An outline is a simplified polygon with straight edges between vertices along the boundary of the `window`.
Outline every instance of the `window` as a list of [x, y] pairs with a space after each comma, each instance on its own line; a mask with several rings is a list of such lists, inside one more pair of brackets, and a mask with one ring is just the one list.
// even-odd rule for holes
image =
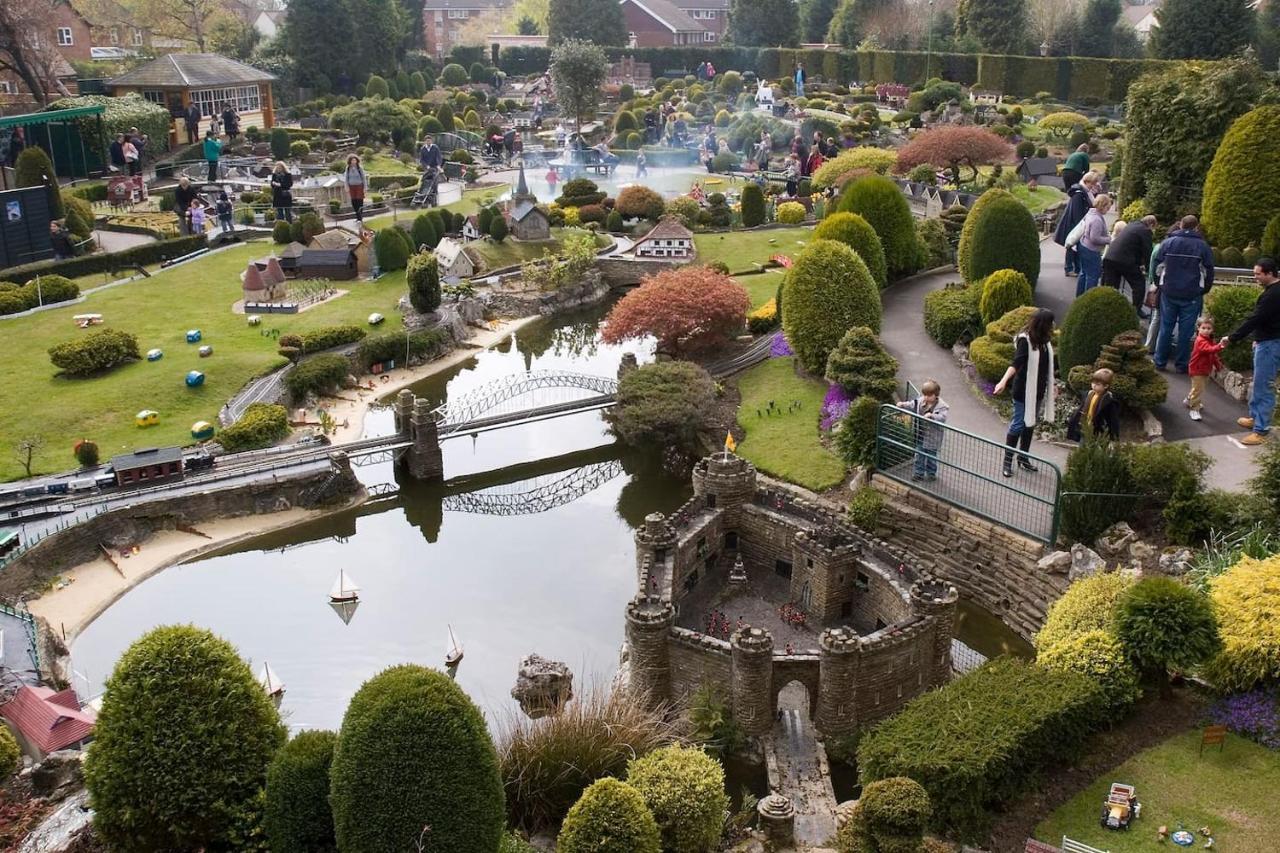
[[221, 114], [225, 104], [233, 104], [240, 113], [255, 112], [261, 110], [261, 100], [259, 87], [255, 85], [213, 89], [191, 90], [191, 100], [199, 106], [202, 116], [210, 116], [216, 113]]
[[705, 32], [704, 35], [704, 42], [715, 42], [716, 38], [716, 34], [712, 32]]
[[699, 581], [699, 576], [698, 571], [695, 569], [685, 578], [683, 586], [686, 591], [690, 591], [696, 586]]
[[167, 100], [165, 92], [157, 90], [146, 90], [142, 93], [145, 100], [163, 106], [167, 106]]
[[16, 90], [13, 83], [8, 80], [0, 80], [0, 94], [16, 94]]
[[71, 27], [59, 27], [57, 30], [57, 40], [59, 46], [71, 46], [74, 44]]
[[716, 10], [706, 9], [695, 9], [690, 12], [692, 18], [697, 19], [714, 19], [718, 16]]
[[724, 544], [727, 549], [734, 550], [738, 549], [738, 533], [733, 531], [725, 533]]
[[846, 601], [841, 603], [840, 610], [840, 619], [846, 619], [850, 617], [852, 613], [852, 602]]
[[109, 29], [109, 38], [111, 45], [119, 45], [119, 27], [114, 26]]
[[714, 509], [716, 506], [716, 494], [706, 494], [706, 507]]
[[469, 16], [469, 10], [463, 9], [452, 9], [448, 11], [448, 16], [450, 20], [463, 19], [467, 19]]
[[144, 34], [142, 29], [137, 28], [133, 28], [131, 35], [132, 44], [135, 46], [143, 46], [144, 42]]
[[778, 559], [775, 563], [775, 574], [783, 578], [790, 579], [792, 576], [792, 566], [791, 562]]
[[865, 591], [869, 589], [869, 577], [859, 570], [856, 576], [854, 586], [855, 589]]

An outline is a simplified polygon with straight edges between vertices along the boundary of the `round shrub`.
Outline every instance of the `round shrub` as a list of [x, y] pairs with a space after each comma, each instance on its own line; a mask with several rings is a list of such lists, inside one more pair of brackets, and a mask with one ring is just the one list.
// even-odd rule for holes
[[273, 242], [280, 245], [284, 245], [292, 242], [292, 235], [291, 224], [283, 220], [277, 220], [273, 226], [272, 231], [272, 236]]
[[776, 221], [783, 224], [796, 225], [803, 223], [807, 215], [807, 212], [804, 206], [798, 202], [788, 201], [781, 204], [776, 208], [775, 215]]
[[295, 158], [302, 158], [311, 153], [311, 146], [305, 141], [299, 140], [291, 143], [289, 150], [291, 156]]
[[1024, 275], [1016, 270], [1005, 269], [996, 271], [987, 277], [981, 286], [982, 290], [979, 309], [983, 323], [991, 323], [1001, 318], [1014, 309], [1032, 304], [1032, 288]]
[[1261, 683], [1274, 683], [1280, 679], [1280, 555], [1258, 560], [1245, 555], [1226, 572], [1211, 580], [1209, 594], [1218, 618], [1223, 649], [1202, 668], [1203, 675], [1219, 690], [1225, 692], [1244, 692]]
[[[594, 223], [603, 223], [607, 215], [603, 206], [599, 204], [589, 204], [578, 208], [578, 221], [583, 224]], [[490, 227], [490, 234], [492, 230], [492, 225], [504, 217], [499, 216], [495, 216], [491, 222]]]
[[5, 782], [22, 767], [22, 752], [14, 736], [7, 726], [0, 726], [0, 782]]
[[[32, 143], [19, 154], [15, 166], [16, 186], [21, 187], [36, 187], [44, 185], [46, 175], [56, 190], [57, 179], [53, 164], [46, 152]], [[55, 219], [63, 219], [65, 215], [65, 207], [60, 191], [51, 191], [48, 195], [51, 217]]]
[[99, 464], [100, 456], [99, 446], [93, 441], [86, 439], [81, 439], [74, 444], [73, 449], [73, 454], [79, 465], [83, 468], [95, 467]]
[[419, 136], [429, 134], [435, 135], [444, 132], [444, 128], [439, 119], [433, 115], [428, 115], [423, 117], [419, 123], [418, 130]]
[[1257, 107], [1234, 121], [1218, 146], [1204, 183], [1201, 211], [1205, 232], [1215, 245], [1242, 246], [1259, 241], [1273, 212], [1271, 207], [1258, 203], [1258, 199], [1273, 198], [1280, 192], [1280, 106], [1267, 105]]
[[1099, 696], [1110, 711], [1122, 711], [1140, 697], [1137, 673], [1127, 657], [1123, 646], [1118, 639], [1106, 630], [1094, 629], [1065, 638], [1037, 653], [1036, 663], [1051, 670], [1080, 673], [1099, 686]]
[[136, 336], [114, 329], [100, 329], [85, 336], [56, 345], [48, 350], [51, 362], [69, 376], [88, 376], [96, 374], [140, 357]]
[[926, 294], [923, 309], [923, 320], [926, 331], [932, 339], [940, 345], [949, 349], [958, 342], [972, 339], [982, 328], [978, 305], [981, 289], [975, 286], [949, 286]]
[[819, 189], [831, 186], [840, 187], [851, 173], [871, 171], [885, 176], [897, 163], [897, 156], [892, 150], [870, 147], [857, 147], [842, 151], [834, 158], [823, 163], [813, 175], [813, 185]]
[[729, 801], [724, 791], [724, 773], [720, 764], [701, 750], [678, 746], [669, 746], [654, 751], [629, 763], [626, 781], [640, 793], [658, 825], [661, 835], [662, 849], [668, 853], [707, 853], [717, 847]]
[[289, 157], [290, 149], [290, 140], [287, 131], [279, 127], [273, 128], [269, 136], [269, 143], [272, 156], [276, 160], [284, 160]]
[[875, 231], [865, 219], [857, 214], [844, 212], [836, 212], [826, 217], [816, 228], [813, 235], [815, 239], [829, 239], [841, 242], [849, 246], [863, 259], [878, 287], [882, 289], [887, 285], [888, 278], [884, 250]]
[[998, 270], [1012, 269], [1022, 273], [1033, 288], [1040, 272], [1040, 243], [1034, 219], [1026, 207], [1007, 191], [995, 187], [983, 193], [970, 211], [962, 228], [957, 254], [957, 265], [966, 282], [978, 282]]
[[411, 254], [412, 250], [402, 230], [393, 225], [379, 230], [374, 239], [374, 250], [378, 266], [383, 273], [404, 269]]
[[1035, 637], [1035, 647], [1042, 652], [1057, 644], [1076, 636], [1096, 630], [1110, 630], [1113, 623], [1116, 604], [1135, 580], [1118, 572], [1094, 574], [1074, 581], [1060, 598], [1050, 606], [1043, 626]]
[[661, 848], [658, 827], [641, 794], [633, 787], [616, 779], [604, 778], [592, 784], [568, 813], [557, 840], [557, 853], [659, 853]]
[[847, 245], [831, 240], [812, 240], [801, 252], [785, 277], [783, 287], [786, 308], [783, 314], [783, 325], [786, 336], [807, 371], [817, 374], [824, 370], [829, 355], [847, 330], [855, 326], [864, 326], [878, 334], [881, 323], [881, 304], [879, 292], [865, 262]]
[[924, 264], [926, 268], [939, 268], [951, 264], [953, 260], [953, 249], [947, 236], [946, 227], [940, 219], [924, 219], [917, 223], [917, 235], [923, 247]]
[[873, 465], [880, 402], [870, 397], [860, 397], [853, 402], [835, 434], [835, 445], [842, 458], [851, 467]]
[[744, 227], [755, 227], [762, 224], [766, 221], [766, 206], [763, 191], [757, 184], [750, 183], [743, 187], [741, 195], [741, 211], [742, 223]]
[[503, 242], [509, 233], [509, 228], [505, 216], [495, 216], [491, 222], [488, 233], [490, 238], [497, 243]]
[[33, 307], [42, 304], [47, 305], [76, 299], [80, 294], [80, 289], [76, 283], [60, 275], [45, 275], [39, 277], [38, 283], [34, 278], [22, 286], [22, 292], [25, 298]]
[[[700, 206], [697, 201], [687, 196], [679, 196], [667, 204], [667, 212], [678, 217], [684, 226], [691, 229], [697, 225], [697, 220], [700, 210]], [[746, 189], [744, 186], [744, 201], [746, 196]]]
[[657, 221], [662, 215], [665, 209], [665, 204], [660, 193], [645, 186], [639, 185], [631, 185], [623, 189], [618, 195], [615, 208], [622, 216], [630, 218], [634, 217]]
[[263, 825], [272, 853], [314, 853], [336, 850], [332, 815], [328, 800], [330, 783], [329, 774], [337, 735], [332, 731], [315, 730], [301, 732], [285, 744], [275, 756], [267, 770]]
[[270, 760], [287, 735], [274, 706], [234, 647], [208, 631], [191, 626], [164, 626], [148, 632], [123, 653], [109, 679], [84, 769], [97, 833], [112, 848], [153, 850], [234, 849], [231, 837], [237, 826], [262, 807], [258, 801]]
[[455, 63], [448, 63], [441, 71], [440, 78], [445, 86], [454, 87], [462, 86], [468, 83], [470, 78], [466, 68], [459, 64]]
[[1236, 268], [1243, 268], [1245, 263], [1242, 250], [1234, 246], [1229, 246], [1221, 250], [1221, 266]]
[[912, 274], [919, 268], [921, 261], [914, 220], [906, 199], [893, 181], [881, 175], [870, 175], [850, 182], [841, 194], [836, 211], [860, 214], [872, 227], [881, 240], [890, 280]]
[[932, 812], [932, 806], [927, 792], [920, 784], [908, 777], [896, 776], [871, 782], [866, 785], [849, 820], [837, 835], [837, 850], [841, 853], [895, 853], [899, 851], [919, 851], [925, 828]]
[[480, 711], [455, 682], [446, 675], [414, 664], [391, 667], [368, 680], [352, 698], [344, 717], [332, 763], [330, 799], [339, 849], [376, 853], [400, 853], [414, 848], [424, 825], [431, 825], [430, 848], [441, 853], [467, 853], [497, 849], [504, 826], [503, 794], [496, 753]]
[[1141, 669], [1149, 673], [1162, 674], [1170, 668], [1188, 669], [1206, 661], [1222, 650], [1213, 606], [1206, 596], [1171, 578], [1151, 575], [1130, 586], [1116, 604], [1115, 632], [1130, 658]]
[[616, 209], [609, 212], [606, 218], [606, 227], [609, 232], [616, 234], [621, 233], [626, 229], [622, 215]]
[[[1253, 311], [1261, 292], [1258, 287], [1249, 285], [1234, 286], [1216, 286], [1204, 297], [1205, 310], [1214, 321], [1215, 335], [1220, 337], [1234, 331]], [[1251, 370], [1253, 361], [1252, 345], [1248, 340], [1229, 344], [1221, 354], [1222, 361], [1229, 369], [1242, 372]]]
[[1080, 365], [1092, 365], [1102, 352], [1103, 346], [1110, 343], [1119, 333], [1138, 330], [1138, 318], [1129, 300], [1112, 287], [1095, 287], [1073, 302], [1061, 327], [1060, 343], [1056, 355], [1061, 377], [1067, 377], [1071, 368]]

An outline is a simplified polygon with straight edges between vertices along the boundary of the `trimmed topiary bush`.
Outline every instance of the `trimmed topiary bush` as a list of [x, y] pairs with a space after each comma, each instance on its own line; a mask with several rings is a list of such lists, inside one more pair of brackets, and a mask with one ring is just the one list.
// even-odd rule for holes
[[818, 224], [813, 235], [815, 239], [827, 239], [839, 241], [849, 246], [863, 259], [878, 287], [882, 289], [888, 284], [887, 268], [883, 247], [875, 231], [863, 217], [853, 213], [836, 212], [828, 216]]
[[501, 243], [505, 240], [509, 233], [509, 228], [505, 216], [498, 215], [494, 217], [490, 223], [488, 234], [490, 238], [496, 243]]
[[393, 225], [379, 230], [374, 239], [374, 248], [376, 260], [379, 268], [383, 273], [391, 272], [405, 268], [412, 251], [401, 229]]
[[232, 453], [271, 446], [289, 434], [290, 429], [286, 410], [281, 404], [253, 403], [248, 406], [242, 416], [233, 424], [218, 433], [217, 440], [225, 450]]
[[287, 736], [275, 707], [233, 646], [209, 632], [192, 626], [167, 626], [154, 629], [132, 644], [120, 658], [108, 680], [92, 743], [83, 767], [98, 836], [111, 847], [134, 850], [235, 849], [236, 828], [252, 821], [261, 808], [260, 796], [270, 761]]
[[[1214, 321], [1215, 337], [1221, 337], [1234, 331], [1252, 312], [1261, 293], [1260, 288], [1252, 285], [1217, 285], [1207, 295], [1204, 301], [1205, 311]], [[1241, 341], [1229, 344], [1220, 354], [1224, 363], [1229, 369], [1241, 372], [1252, 370], [1253, 357], [1251, 341]]]
[[1012, 269], [1022, 273], [1034, 289], [1040, 270], [1040, 244], [1035, 222], [1028, 209], [1010, 193], [997, 187], [985, 192], [974, 205], [964, 222], [957, 253], [957, 265], [966, 282], [976, 282], [1001, 269]]
[[31, 187], [46, 186], [46, 176], [53, 189], [47, 195], [50, 206], [50, 211], [52, 219], [63, 219], [65, 215], [65, 207], [61, 194], [57, 189], [57, 176], [51, 160], [44, 150], [32, 143], [19, 154], [15, 166], [16, 186], [21, 187]]
[[1070, 453], [1062, 481], [1063, 498], [1060, 502], [1061, 527], [1070, 542], [1092, 543], [1111, 525], [1131, 518], [1137, 505], [1136, 485], [1132, 475], [1129, 458], [1118, 445], [1103, 438], [1092, 437], [1091, 430], [1085, 430], [1083, 443]]
[[140, 354], [136, 337], [131, 334], [115, 329], [100, 329], [85, 336], [56, 345], [48, 350], [51, 362], [67, 375], [80, 377], [91, 376], [140, 358]]
[[982, 290], [979, 309], [983, 324], [991, 323], [1003, 317], [1014, 309], [1025, 306], [1031, 306], [1033, 297], [1031, 285], [1022, 273], [1011, 269], [1003, 269], [990, 274], [981, 284]]
[[783, 327], [787, 338], [806, 370], [816, 374], [824, 370], [828, 356], [849, 328], [863, 325], [878, 334], [881, 322], [881, 304], [878, 290], [864, 261], [847, 245], [831, 240], [814, 240], [803, 249], [786, 275], [783, 286], [786, 307], [783, 316]]
[[434, 249], [442, 236], [437, 230], [433, 219], [424, 212], [415, 218], [411, 229], [412, 241], [416, 248], [424, 246], [428, 249]]
[[1202, 673], [1218, 690], [1225, 692], [1244, 692], [1259, 684], [1272, 684], [1280, 680], [1280, 555], [1258, 560], [1245, 555], [1226, 572], [1210, 580], [1209, 595], [1218, 617], [1223, 649], [1200, 669]]
[[323, 853], [336, 850], [332, 814], [328, 801], [330, 782], [329, 773], [337, 737], [335, 732], [314, 730], [301, 732], [283, 746], [272, 761], [267, 772], [263, 826], [272, 853]]
[[1101, 354], [1103, 346], [1110, 343], [1119, 333], [1138, 330], [1138, 318], [1129, 300], [1112, 287], [1095, 287], [1076, 299], [1072, 304], [1061, 327], [1060, 344], [1055, 352], [1060, 375], [1065, 378], [1069, 376], [1070, 369], [1078, 365], [1092, 365]]
[[835, 446], [842, 458], [849, 467], [873, 465], [880, 402], [870, 397], [860, 397], [852, 403], [834, 436]]
[[1214, 245], [1243, 246], [1260, 241], [1273, 210], [1258, 199], [1275, 198], [1280, 192], [1280, 105], [1265, 105], [1257, 107], [1234, 121], [1218, 146], [1204, 183], [1201, 216], [1206, 234]]
[[1111, 712], [1120, 712], [1132, 705], [1141, 696], [1137, 673], [1125, 653], [1124, 647], [1116, 637], [1106, 630], [1094, 629], [1064, 639], [1039, 652], [1036, 659], [1037, 664], [1051, 670], [1078, 673], [1099, 686], [1099, 698]]
[[990, 382], [998, 382], [1011, 364], [1015, 353], [1014, 338], [1026, 325], [1029, 318], [1036, 310], [1034, 306], [1026, 305], [1012, 310], [993, 322], [987, 324], [985, 335], [972, 339], [969, 348], [969, 357], [979, 375]]
[[626, 781], [640, 793], [658, 825], [661, 835], [661, 847], [667, 853], [709, 853], [717, 847], [729, 802], [724, 790], [724, 773], [720, 764], [701, 750], [679, 746], [669, 746], [654, 751], [629, 763]]
[[953, 248], [948, 238], [945, 226], [940, 219], [925, 219], [917, 222], [917, 235], [923, 248], [924, 262], [926, 268], [933, 269], [949, 265], [953, 262]]
[[642, 185], [631, 185], [623, 189], [618, 195], [615, 208], [622, 216], [630, 218], [634, 217], [655, 221], [661, 218], [665, 210], [665, 203], [660, 193]]
[[827, 360], [825, 378], [829, 381], [839, 385], [854, 396], [869, 396], [884, 402], [890, 402], [897, 388], [896, 372], [898, 367], [898, 361], [888, 354], [874, 333], [869, 328], [858, 326], [850, 329], [831, 352]]
[[775, 211], [775, 217], [776, 221], [782, 224], [793, 225], [803, 224], [807, 216], [807, 212], [804, 206], [798, 202], [788, 201], [778, 205]]
[[865, 786], [849, 820], [840, 830], [837, 836], [837, 850], [841, 853], [913, 853], [921, 849], [924, 831], [932, 811], [929, 795], [917, 781], [900, 776], [875, 781]]
[[949, 349], [958, 342], [969, 340], [981, 333], [982, 326], [979, 305], [981, 289], [975, 286], [949, 286], [927, 293], [924, 300], [923, 320], [926, 331], [932, 339], [940, 345]]
[[1116, 572], [1099, 574], [1079, 579], [1071, 583], [1064, 594], [1049, 607], [1044, 624], [1035, 637], [1035, 647], [1042, 652], [1073, 637], [1096, 630], [1112, 630], [1116, 604], [1133, 582], [1133, 578]]
[[310, 393], [322, 394], [336, 389], [351, 372], [351, 364], [345, 356], [337, 354], [319, 354], [299, 363], [285, 377], [285, 385], [295, 401], [300, 401]]
[[274, 224], [272, 230], [272, 239], [275, 244], [284, 245], [292, 242], [292, 231], [291, 224], [284, 220], [277, 220]]
[[1145, 673], [1156, 678], [1167, 689], [1166, 672], [1171, 669], [1185, 670], [1197, 666], [1218, 654], [1222, 648], [1214, 609], [1208, 597], [1169, 577], [1149, 576], [1141, 579], [1127, 590], [1117, 603], [1115, 614], [1115, 632], [1130, 659]]
[[815, 173], [813, 177], [814, 186], [819, 189], [831, 186], [840, 187], [851, 173], [869, 171], [884, 175], [896, 166], [897, 156], [895, 151], [867, 146], [843, 150], [833, 159], [826, 161]]
[[658, 827], [641, 794], [633, 787], [616, 779], [604, 778], [592, 784], [568, 813], [557, 839], [557, 853], [659, 853], [661, 848]]
[[[306, 332], [296, 337], [298, 345], [304, 354], [310, 354], [361, 340], [366, 336], [366, 332], [363, 328], [353, 325], [339, 325], [323, 327]], [[281, 346], [286, 345], [286, 338], [291, 336], [282, 336], [279, 342]]]
[[895, 279], [914, 273], [921, 266], [920, 253], [915, 231], [915, 222], [905, 197], [893, 181], [881, 175], [870, 175], [850, 182], [840, 196], [836, 211], [854, 213], [863, 217], [872, 227], [881, 240], [889, 277]]
[[766, 206], [763, 191], [757, 184], [749, 183], [744, 186], [741, 195], [741, 211], [742, 223], [744, 227], [753, 227], [763, 224], [766, 220]]
[[441, 299], [438, 264], [433, 253], [422, 253], [413, 255], [408, 261], [406, 274], [409, 297], [414, 310], [422, 314], [433, 312], [439, 307]]
[[367, 681], [353, 697], [344, 717], [332, 763], [330, 800], [339, 850], [366, 853], [403, 853], [414, 848], [425, 826], [431, 826], [429, 847], [435, 853], [470, 853], [496, 850], [504, 830], [503, 794], [496, 753], [479, 709], [452, 679], [441, 673], [413, 664], [388, 668]]
[[1152, 409], [1167, 398], [1168, 380], [1158, 372], [1144, 343], [1142, 333], [1135, 331], [1126, 331], [1118, 335], [1109, 343], [1104, 346], [1097, 360], [1091, 365], [1082, 365], [1072, 368], [1068, 376], [1068, 385], [1082, 395], [1089, 389], [1092, 372], [1105, 367], [1114, 373], [1110, 390], [1117, 400], [1125, 405], [1140, 409]]

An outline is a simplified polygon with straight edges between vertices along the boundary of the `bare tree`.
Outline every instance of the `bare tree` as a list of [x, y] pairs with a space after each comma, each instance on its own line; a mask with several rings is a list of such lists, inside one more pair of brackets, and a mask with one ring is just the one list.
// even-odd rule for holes
[[1081, 0], [1029, 0], [1028, 11], [1031, 37], [1041, 43], [1045, 43], [1059, 51], [1069, 48], [1075, 41], [1074, 29], [1078, 26]]
[[46, 105], [55, 95], [64, 97], [70, 94], [59, 78], [58, 72], [67, 66], [47, 35], [43, 35], [53, 11], [54, 0], [3, 0], [0, 4], [0, 70], [7, 70], [17, 75], [27, 86], [33, 97], [42, 105]]
[[192, 43], [201, 53], [206, 50], [213, 25], [218, 18], [233, 14], [222, 8], [221, 0], [84, 0], [86, 6], [101, 20], [137, 26], [143, 21], [153, 34]]
[[15, 453], [17, 460], [25, 469], [25, 478], [31, 478], [32, 472], [33, 456], [46, 444], [43, 436], [36, 434], [32, 434], [20, 439], [15, 448]]

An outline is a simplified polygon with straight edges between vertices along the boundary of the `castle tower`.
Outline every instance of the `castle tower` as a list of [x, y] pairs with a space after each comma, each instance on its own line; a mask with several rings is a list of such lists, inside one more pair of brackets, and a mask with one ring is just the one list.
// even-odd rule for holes
[[645, 524], [634, 532], [638, 590], [641, 596], [672, 600], [673, 568], [678, 535], [662, 513], [652, 513], [645, 517]]
[[857, 727], [857, 683], [861, 659], [861, 639], [853, 629], [845, 627], [825, 629], [819, 637], [820, 655], [819, 692], [815, 717], [816, 728], [825, 735], [838, 735], [852, 733]]
[[733, 529], [738, 526], [741, 506], [753, 500], [756, 490], [756, 469], [746, 460], [732, 453], [718, 452], [701, 460], [695, 467], [693, 473], [694, 494], [701, 499], [704, 506], [720, 510], [723, 514], [725, 529]]
[[443, 478], [443, 462], [436, 421], [428, 400], [416, 397], [413, 401], [410, 417], [410, 436], [412, 443], [408, 450], [407, 459], [410, 475], [418, 479], [438, 480]]
[[952, 676], [951, 649], [958, 603], [958, 590], [943, 580], [924, 578], [912, 584], [910, 591], [912, 611], [919, 616], [932, 618], [935, 625], [930, 666], [921, 668], [925, 683], [934, 686], [945, 684]]
[[767, 630], [748, 626], [735, 632], [731, 638], [731, 677], [732, 709], [734, 718], [748, 736], [769, 733], [773, 724], [773, 691], [772, 687], [773, 649], [773, 638]]
[[857, 568], [857, 559], [861, 552], [861, 544], [845, 531], [832, 524], [825, 524], [812, 531], [799, 531], [793, 539], [793, 570], [790, 593], [791, 600], [801, 602], [804, 609], [822, 624], [828, 624], [851, 614]]
[[630, 658], [630, 683], [633, 694], [653, 707], [670, 700], [671, 688], [670, 658], [668, 648], [668, 633], [675, 620], [674, 607], [667, 601], [646, 600], [638, 596], [626, 606], [626, 635]]

